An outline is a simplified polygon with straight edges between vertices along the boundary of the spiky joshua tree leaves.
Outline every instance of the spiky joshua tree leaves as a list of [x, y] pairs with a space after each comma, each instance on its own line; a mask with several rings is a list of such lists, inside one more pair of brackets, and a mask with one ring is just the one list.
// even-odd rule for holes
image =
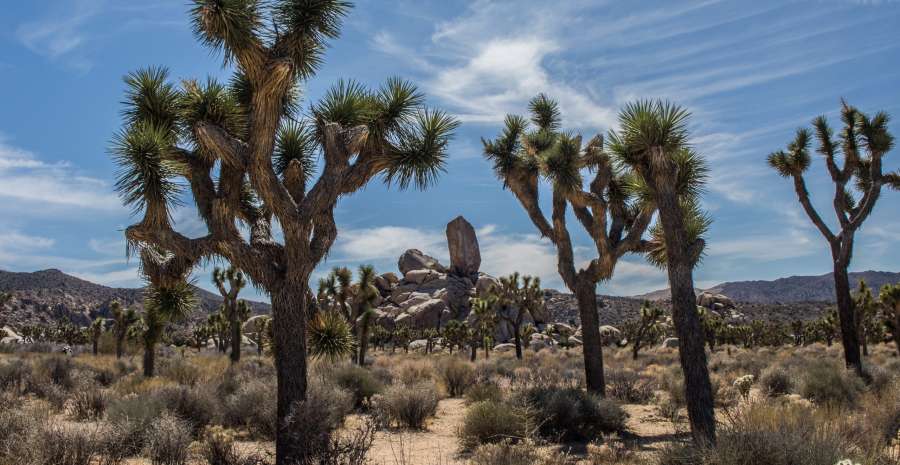
[[[270, 295], [274, 320], [274, 349], [278, 386], [276, 463], [284, 465], [301, 456], [302, 443], [290, 438], [285, 421], [293, 404], [306, 398], [307, 313], [313, 298], [308, 287], [309, 275], [331, 248], [337, 233], [333, 212], [339, 198], [357, 191], [377, 176], [402, 188], [430, 186], [444, 168], [447, 144], [458, 123], [445, 113], [423, 108], [423, 95], [410, 83], [394, 78], [373, 91], [353, 82], [341, 82], [310, 108], [307, 118], [298, 114], [297, 83], [311, 77], [322, 62], [328, 40], [336, 38], [351, 4], [341, 0], [193, 0], [190, 14], [198, 40], [223, 56], [235, 75], [227, 85], [212, 79], [203, 82], [188, 80], [177, 85], [168, 82], [165, 69], [153, 68], [132, 73], [127, 79], [123, 129], [115, 139], [113, 154], [120, 168], [117, 185], [125, 202], [144, 217], [125, 231], [128, 242], [135, 247], [155, 246], [166, 252], [165, 268], [174, 276], [181, 276], [204, 259], [224, 258]], [[170, 220], [172, 206], [184, 197], [177, 178], [185, 179], [198, 213], [209, 233], [194, 239], [176, 231]], [[276, 221], [284, 234], [276, 238], [271, 234]], [[318, 169], [312, 165], [317, 158], [324, 162]]]
[[144, 299], [144, 310], [142, 316], [144, 351], [144, 376], [151, 377], [155, 375], [155, 353], [156, 347], [169, 323], [185, 318], [197, 308], [198, 300], [191, 285], [184, 280], [180, 280], [173, 282], [152, 283], [146, 289]]
[[[843, 126], [837, 139], [825, 116], [820, 116], [813, 120], [814, 131], [804, 128], [798, 129], [794, 139], [785, 150], [768, 155], [768, 163], [781, 176], [792, 180], [797, 197], [806, 214], [828, 243], [831, 251], [841, 334], [846, 365], [862, 376], [863, 372], [859, 338], [848, 272], [853, 250], [855, 234], [872, 212], [885, 184], [900, 190], [900, 172], [882, 173], [882, 159], [893, 146], [893, 137], [888, 130], [889, 114], [880, 112], [870, 117], [842, 101], [841, 118]], [[824, 220], [812, 204], [804, 176], [811, 164], [810, 147], [813, 137], [818, 141], [816, 151], [823, 156], [829, 174], [834, 184], [833, 206], [838, 228], [836, 233]], [[843, 166], [839, 166], [839, 157], [843, 157]]]
[[223, 311], [228, 323], [230, 332], [229, 336], [231, 344], [230, 361], [235, 364], [240, 361], [242, 336], [241, 329], [242, 324], [248, 316], [249, 311], [246, 302], [237, 300], [240, 290], [247, 284], [244, 275], [240, 270], [232, 266], [224, 270], [216, 267], [213, 272], [213, 282], [223, 298]]
[[699, 197], [708, 172], [702, 157], [689, 148], [688, 112], [676, 105], [660, 101], [638, 101], [625, 106], [619, 115], [619, 129], [609, 133], [609, 154], [632, 171], [641, 199], [658, 207], [659, 219], [653, 229], [648, 258], [651, 262], [666, 269], [670, 282], [673, 321], [679, 341], [679, 356], [685, 380], [687, 407], [694, 441], [699, 444], [712, 444], [715, 440], [715, 422], [712, 391], [704, 346], [704, 331], [697, 311], [693, 277], [693, 270], [702, 258], [705, 242], [703, 236], [711, 220], [699, 205]]
[[[503, 133], [493, 141], [483, 140], [485, 157], [491, 161], [496, 175], [515, 196], [542, 236], [548, 238], [557, 248], [558, 270], [565, 284], [577, 297], [583, 335], [584, 362], [588, 389], [601, 394], [605, 394], [605, 386], [596, 292], [597, 283], [611, 279], [618, 259], [627, 253], [643, 251], [647, 245], [641, 238], [650, 224], [655, 210], [653, 203], [644, 201], [636, 195], [631, 170], [617, 165], [605, 151], [603, 138], [597, 135], [584, 145], [581, 136], [561, 130], [561, 112], [556, 102], [542, 94], [529, 101], [530, 121], [520, 116], [507, 116]], [[570, 208], [593, 241], [597, 255], [585, 268], [576, 269], [573, 247], [567, 222], [567, 212]], [[552, 187], [552, 212], [549, 221], [539, 202], [539, 186], [543, 179]], [[592, 174], [593, 178], [585, 189], [585, 174]]]

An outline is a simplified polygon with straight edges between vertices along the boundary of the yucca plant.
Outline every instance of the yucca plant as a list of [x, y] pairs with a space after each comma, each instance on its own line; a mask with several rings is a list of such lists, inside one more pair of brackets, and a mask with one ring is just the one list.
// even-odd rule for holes
[[246, 280], [243, 273], [231, 265], [228, 269], [215, 268], [212, 275], [214, 284], [223, 298], [223, 312], [228, 322], [230, 332], [229, 337], [231, 345], [230, 359], [232, 363], [240, 362], [242, 337], [241, 328], [243, 323], [249, 316], [249, 305], [244, 301], [238, 300], [238, 294], [246, 285]]
[[673, 321], [679, 341], [679, 351], [687, 395], [688, 414], [695, 443], [706, 444], [715, 442], [715, 424], [712, 391], [704, 348], [704, 333], [697, 310], [692, 271], [702, 258], [705, 245], [704, 235], [710, 223], [710, 218], [702, 209], [699, 199], [708, 171], [702, 156], [690, 148], [690, 134], [687, 128], [690, 113], [678, 106], [664, 101], [638, 101], [624, 106], [618, 117], [619, 129], [609, 133], [609, 153], [620, 164], [629, 168], [633, 174], [632, 184], [643, 202], [655, 205], [659, 212], [659, 218], [650, 235], [648, 260], [667, 270], [670, 285]]
[[162, 284], [152, 284], [146, 288], [144, 299], [144, 310], [142, 316], [144, 351], [144, 377], [151, 377], [155, 376], [155, 351], [158, 343], [169, 323], [185, 318], [193, 312], [198, 306], [198, 300], [191, 285], [185, 280]]
[[311, 320], [308, 328], [309, 354], [314, 357], [327, 359], [332, 363], [349, 357], [353, 355], [357, 345], [351, 327], [344, 317], [335, 311], [323, 311], [317, 313]]
[[[233, 77], [229, 82], [184, 80], [178, 85], [170, 81], [165, 68], [148, 68], [127, 76], [123, 128], [113, 141], [112, 154], [120, 169], [116, 185], [124, 202], [143, 218], [125, 230], [126, 239], [133, 249], [155, 247], [162, 251], [155, 267], [160, 279], [181, 280], [197, 265], [207, 260], [222, 259], [241, 269], [254, 284], [269, 294], [273, 308], [275, 363], [278, 382], [276, 465], [287, 464], [302, 456], [303, 445], [291, 437], [286, 420], [293, 405], [305, 399], [307, 386], [307, 316], [312, 314], [312, 295], [308, 287], [310, 275], [332, 246], [338, 233], [333, 214], [339, 198], [360, 190], [377, 177], [402, 189], [412, 186], [423, 189], [433, 184], [444, 169], [449, 141], [458, 123], [446, 113], [425, 108], [423, 94], [411, 83], [394, 77], [375, 90], [349, 80], [338, 83], [306, 111], [300, 112], [298, 97], [300, 84], [313, 76], [322, 62], [328, 41], [337, 37], [351, 4], [343, 0], [191, 0], [190, 17], [197, 40], [222, 56]], [[209, 233], [194, 239], [176, 231], [170, 219], [172, 206], [188, 197], [181, 186], [189, 185], [190, 198]], [[275, 223], [281, 226], [283, 242], [271, 234]]]
[[[852, 368], [862, 377], [863, 371], [857, 322], [850, 286], [848, 270], [853, 252], [855, 234], [870, 215], [886, 184], [900, 191], [900, 172], [883, 173], [882, 158], [893, 148], [893, 137], [888, 129], [889, 115], [882, 111], [871, 117], [842, 101], [841, 118], [843, 127], [837, 139], [825, 116], [819, 116], [813, 120], [814, 133], [806, 128], [798, 129], [794, 140], [783, 150], [768, 155], [768, 164], [782, 177], [791, 179], [800, 204], [810, 220], [828, 242], [833, 262], [833, 272], [845, 362], [848, 368]], [[818, 142], [817, 152], [823, 156], [828, 173], [834, 185], [833, 207], [839, 230], [836, 234], [823, 219], [812, 204], [804, 176], [811, 164], [810, 145], [814, 136]], [[838, 157], [843, 157], [843, 166], [839, 166]]]
[[[557, 102], [542, 93], [529, 102], [530, 119], [514, 115], [507, 115], [503, 132], [494, 140], [483, 140], [484, 155], [492, 163], [495, 174], [516, 197], [542, 236], [547, 238], [556, 246], [559, 272], [565, 286], [576, 294], [582, 328], [585, 371], [588, 389], [602, 395], [605, 391], [601, 342], [596, 291], [597, 285], [612, 278], [618, 259], [628, 253], [643, 251], [647, 246], [641, 238], [650, 225], [656, 205], [639, 197], [633, 186], [631, 169], [616, 162], [604, 151], [604, 138], [598, 134], [584, 145], [581, 135], [562, 130], [562, 115]], [[580, 224], [592, 239], [597, 255], [583, 269], [576, 269], [573, 245], [567, 223], [567, 212], [570, 208]], [[549, 221], [539, 201], [539, 188], [542, 178], [550, 184], [552, 191], [552, 212]], [[593, 175], [586, 189], [586, 175]]]

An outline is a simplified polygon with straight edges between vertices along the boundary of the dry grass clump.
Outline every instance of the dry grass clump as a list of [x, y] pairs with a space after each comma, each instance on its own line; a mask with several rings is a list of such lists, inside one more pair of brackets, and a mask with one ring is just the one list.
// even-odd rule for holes
[[416, 429], [423, 429], [428, 418], [436, 414], [439, 398], [437, 390], [433, 383], [424, 382], [412, 385], [395, 385], [389, 388], [381, 395], [377, 397], [375, 402], [376, 416], [386, 425], [396, 425]]
[[222, 404], [221, 418], [225, 426], [246, 428], [253, 436], [264, 439], [274, 439], [276, 429], [276, 388], [274, 383], [260, 380], [248, 380], [241, 385], [231, 394], [226, 396]]
[[471, 405], [467, 410], [461, 427], [458, 432], [460, 443], [464, 448], [473, 449], [482, 444], [521, 440], [530, 436], [532, 427], [529, 417], [526, 412], [520, 408], [504, 403], [492, 401], [483, 401]]
[[607, 391], [607, 395], [620, 401], [626, 403], [647, 404], [654, 398], [655, 383], [649, 377], [643, 376], [630, 369], [620, 369], [618, 370], [610, 370], [606, 373]]
[[175, 416], [165, 412], [163, 415], [153, 421], [145, 433], [145, 453], [153, 465], [185, 465], [189, 457], [189, 449], [192, 440], [190, 424]]
[[808, 399], [821, 405], [842, 406], [851, 407], [855, 405], [865, 387], [861, 379], [837, 364], [829, 361], [818, 361], [808, 365], [802, 373], [799, 388], [799, 394]]
[[459, 397], [465, 394], [468, 389], [475, 383], [476, 378], [476, 374], [475, 370], [471, 364], [454, 357], [444, 358], [436, 362], [436, 370], [437, 376], [449, 396], [454, 397]]
[[106, 391], [95, 388], [78, 391], [72, 396], [71, 409], [72, 413], [77, 420], [94, 420], [102, 418], [108, 408], [109, 402], [109, 396]]
[[469, 463], [473, 465], [563, 465], [567, 463], [566, 455], [551, 451], [542, 451], [531, 441], [514, 442], [506, 440], [501, 442], [483, 445], [474, 450]]

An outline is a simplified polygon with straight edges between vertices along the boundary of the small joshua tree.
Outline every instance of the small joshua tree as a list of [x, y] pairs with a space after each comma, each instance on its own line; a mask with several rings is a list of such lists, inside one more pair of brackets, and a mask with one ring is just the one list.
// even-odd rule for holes
[[663, 315], [662, 309], [657, 306], [653, 305], [648, 301], [644, 301], [640, 310], [640, 319], [633, 336], [632, 354], [633, 360], [637, 360], [639, 351], [643, 346], [645, 342], [649, 342], [659, 330], [660, 324], [660, 320]]
[[110, 305], [110, 310], [113, 321], [113, 327], [115, 342], [116, 357], [119, 359], [124, 355], [124, 345], [130, 329], [138, 320], [138, 315], [132, 307], [124, 308], [118, 300], [113, 300]]
[[495, 294], [490, 293], [483, 297], [475, 297], [471, 299], [471, 310], [476, 319], [476, 331], [481, 344], [484, 350], [485, 358], [489, 358], [489, 352], [491, 348], [491, 342], [498, 319], [498, 315], [497, 311], [500, 300]]
[[[630, 180], [632, 174], [628, 168], [621, 169], [605, 151], [603, 138], [597, 135], [584, 145], [581, 136], [561, 130], [561, 113], [557, 103], [541, 93], [529, 102], [530, 122], [521, 116], [507, 115], [504, 132], [494, 141], [483, 140], [485, 157], [492, 162], [495, 174], [515, 196], [542, 236], [550, 240], [556, 246], [559, 272], [565, 286], [576, 294], [582, 328], [585, 371], [588, 389], [601, 395], [605, 393], [602, 351], [596, 291], [598, 283], [611, 279], [618, 259], [627, 253], [643, 251], [647, 246], [641, 238], [650, 224], [655, 210], [654, 204], [638, 198]], [[574, 251], [567, 222], [567, 212], [570, 208], [581, 225], [591, 238], [596, 249], [596, 256], [584, 269], [576, 269]], [[549, 180], [552, 190], [552, 214], [548, 221], [539, 201], [539, 187], [541, 178]], [[588, 188], [584, 188], [586, 174], [594, 174]]]
[[467, 329], [464, 323], [459, 320], [452, 319], [446, 323], [442, 329], [442, 337], [446, 346], [448, 347], [450, 354], [452, 354], [455, 346], [461, 349], [465, 346]]
[[882, 307], [884, 326], [890, 333], [897, 350], [899, 356], [900, 354], [900, 283], [893, 285], [884, 285], [880, 291], [879, 297]]
[[98, 351], [99, 341], [103, 333], [105, 320], [103, 318], [97, 317], [92, 322], [89, 329], [92, 346], [92, 353], [95, 357], [100, 352]]
[[[444, 113], [423, 108], [424, 96], [410, 83], [394, 78], [375, 91], [353, 82], [340, 82], [302, 116], [297, 101], [299, 83], [312, 77], [322, 61], [328, 40], [336, 38], [351, 4], [343, 0], [191, 0], [190, 18], [198, 41], [222, 54], [234, 73], [230, 82], [184, 80], [179, 87], [169, 81], [165, 69], [151, 68], [127, 76], [123, 129], [115, 139], [112, 152], [120, 168], [117, 186], [125, 203], [144, 217], [124, 232], [132, 249], [159, 248], [161, 261], [155, 265], [169, 284], [184, 279], [195, 266], [209, 259], [223, 259], [244, 271], [250, 281], [270, 295], [274, 321], [274, 351], [277, 380], [276, 465], [287, 465], [300, 459], [306, 446], [290, 431], [287, 420], [294, 405], [307, 399], [307, 321], [313, 301], [308, 279], [338, 236], [333, 213], [340, 198], [358, 191], [378, 176], [400, 187], [429, 187], [444, 169], [447, 144], [458, 122]], [[192, 200], [209, 233], [189, 238], [176, 230], [170, 220], [172, 204], [182, 199], [180, 177], [189, 185]], [[283, 233], [278, 237], [271, 234], [276, 223]], [[316, 158], [325, 162], [319, 171], [313, 166]]]
[[[855, 234], [872, 212], [885, 184], [900, 190], [900, 172], [883, 174], [882, 159], [893, 146], [893, 137], [888, 130], [889, 114], [880, 112], [870, 117], [842, 101], [841, 117], [843, 128], [836, 140], [833, 136], [833, 131], [824, 116], [817, 117], [813, 122], [818, 145], [817, 150], [824, 158], [827, 169], [834, 185], [833, 205], [838, 224], [837, 234], [829, 227], [812, 204], [804, 176], [811, 164], [810, 145], [813, 135], [809, 129], [800, 128], [786, 150], [772, 153], [768, 157], [768, 164], [783, 177], [792, 179], [796, 195], [807, 216], [828, 242], [832, 257], [837, 305], [846, 366], [861, 375], [863, 371], [854, 305], [851, 293], [848, 271], [853, 252]], [[839, 166], [837, 158], [843, 156], [843, 166]]]
[[878, 341], [875, 337], [878, 332], [876, 326], [881, 322], [878, 322], [878, 315], [879, 305], [870, 288], [861, 280], [853, 299], [856, 319], [856, 328], [861, 346], [863, 356], [869, 356], [868, 343], [871, 340]]
[[520, 282], [520, 276], [517, 272], [507, 277], [500, 277], [500, 286], [492, 291], [499, 297], [499, 316], [512, 326], [516, 356], [520, 361], [523, 357], [521, 328], [526, 316], [533, 315], [543, 306], [543, 294], [540, 283], [540, 279], [536, 277], [526, 276], [521, 277], [521, 286]]
[[358, 272], [358, 281], [354, 289], [353, 304], [355, 309], [356, 325], [358, 330], [359, 346], [357, 361], [358, 365], [364, 365], [368, 346], [370, 328], [375, 317], [374, 305], [379, 296], [379, 292], [375, 285], [375, 271], [373, 265], [361, 265]]
[[213, 272], [213, 282], [223, 298], [223, 312], [229, 326], [230, 332], [229, 337], [231, 344], [230, 361], [235, 364], [240, 361], [242, 336], [241, 329], [243, 323], [249, 315], [249, 309], [246, 303], [238, 300], [238, 294], [246, 284], [246, 279], [241, 271], [232, 266], [225, 270], [216, 267]]
[[144, 301], [144, 311], [142, 317], [144, 352], [144, 377], [151, 377], [155, 376], [155, 353], [156, 347], [169, 323], [185, 318], [197, 308], [198, 301], [193, 288], [185, 281], [161, 284], [151, 284], [145, 292]]

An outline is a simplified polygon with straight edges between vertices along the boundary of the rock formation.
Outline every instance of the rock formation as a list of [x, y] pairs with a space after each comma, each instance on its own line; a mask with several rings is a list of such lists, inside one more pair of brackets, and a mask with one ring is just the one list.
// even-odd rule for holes
[[481, 259], [479, 247], [474, 227], [466, 220], [462, 216], [458, 216], [446, 226], [446, 233], [451, 263], [450, 268], [450, 272], [456, 275], [466, 277], [477, 276], [481, 263]]

